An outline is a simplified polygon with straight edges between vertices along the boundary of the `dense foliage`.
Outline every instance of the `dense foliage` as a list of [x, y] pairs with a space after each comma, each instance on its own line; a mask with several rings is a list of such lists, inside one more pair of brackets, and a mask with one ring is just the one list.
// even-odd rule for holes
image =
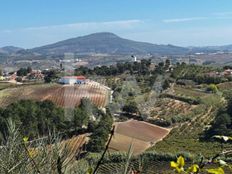
[[113, 119], [108, 109], [107, 108], [106, 113], [101, 112], [101, 118], [99, 122], [94, 131], [90, 137], [90, 142], [89, 142], [87, 147], [88, 151], [93, 152], [100, 152], [105, 149], [105, 145], [107, 141], [112, 128], [113, 120]]
[[5, 120], [11, 118], [16, 124], [20, 129], [21, 133], [26, 136], [34, 137], [38, 135], [44, 135], [48, 133], [48, 131], [54, 131], [52, 130], [60, 131], [64, 130], [65, 126], [64, 121], [65, 123], [64, 114], [64, 110], [55, 106], [52, 102], [48, 101], [39, 102], [27, 100], [23, 100], [17, 102], [10, 105], [4, 109], [1, 110], [0, 117], [1, 121], [0, 122], [0, 126], [1, 132], [6, 133], [6, 127]]
[[135, 73], [142, 75], [149, 74], [149, 68], [151, 64], [151, 60], [150, 59], [148, 60], [144, 59], [140, 61], [142, 62], [132, 62], [118, 63], [115, 65], [106, 66], [94, 67], [94, 69], [90, 69], [86, 67], [81, 67], [75, 70], [75, 74], [78, 75], [94, 75], [107, 76], [112, 76], [119, 75], [125, 72], [128, 72], [132, 74]]
[[[46, 135], [50, 132], [72, 131], [73, 130], [77, 131], [81, 129], [85, 125], [87, 126], [90, 119], [90, 115], [95, 113], [98, 109], [90, 103], [90, 101], [86, 99], [82, 99], [80, 107], [77, 108], [64, 110], [63, 108], [58, 107], [50, 101], [42, 101], [22, 100], [14, 103], [10, 105], [5, 108], [0, 110], [0, 130], [3, 134], [7, 134], [6, 129], [6, 120], [10, 118], [13, 120], [20, 129], [21, 133], [26, 136], [33, 138], [37, 137], [39, 135]], [[71, 114], [67, 113], [70, 112]], [[70, 118], [67, 117], [70, 116]]]
[[215, 119], [213, 123], [211, 128], [210, 129], [206, 131], [206, 137], [209, 138], [210, 138], [216, 135], [232, 136], [232, 98], [230, 98], [228, 102], [227, 106], [224, 110], [224, 108], [220, 109], [219, 110]]
[[45, 76], [44, 77], [44, 81], [47, 83], [51, 83], [49, 82], [56, 81], [58, 78], [58, 74], [57, 70], [49, 70], [47, 71], [43, 71], [43, 73]]
[[218, 76], [211, 76], [207, 73], [218, 71], [216, 72], [221, 72], [223, 69], [205, 66], [195, 65], [187, 65], [183, 63], [177, 66], [172, 73], [172, 77], [178, 80], [182, 79], [187, 80], [191, 80], [199, 84], [204, 84], [202, 83], [209, 84], [218, 84], [227, 81], [232, 79], [228, 77]]

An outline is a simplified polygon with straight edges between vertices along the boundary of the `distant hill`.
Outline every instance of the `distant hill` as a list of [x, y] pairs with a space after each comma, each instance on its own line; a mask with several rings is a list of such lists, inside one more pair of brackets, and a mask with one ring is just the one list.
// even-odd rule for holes
[[197, 47], [189, 47], [191, 53], [192, 52], [194, 53], [199, 52], [215, 52], [219, 51], [228, 52], [232, 52], [232, 45], [225, 45], [223, 46], [213, 46]]
[[96, 33], [85, 36], [70, 39], [44, 46], [32, 49], [31, 51], [34, 52], [45, 55], [59, 55], [63, 54], [67, 52], [82, 54], [91, 54], [100, 53], [112, 55], [112, 54], [116, 55], [125, 54], [154, 54], [165, 55], [182, 54], [186, 54], [189, 50], [186, 48], [170, 45], [158, 45], [149, 43], [141, 42], [134, 41], [122, 38], [112, 33], [103, 32], [101, 33]]
[[17, 52], [21, 50], [23, 50], [23, 48], [16, 47], [12, 46], [8, 46], [0, 48], [0, 53], [5, 54], [12, 54]]

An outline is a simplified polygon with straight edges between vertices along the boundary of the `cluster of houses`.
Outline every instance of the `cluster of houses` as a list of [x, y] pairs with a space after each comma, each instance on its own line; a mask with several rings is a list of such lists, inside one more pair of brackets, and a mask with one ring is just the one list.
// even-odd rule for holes
[[0, 80], [3, 81], [11, 81], [16, 79], [17, 78], [17, 74], [18, 73], [14, 72], [9, 74], [5, 73], [1, 76], [0, 75]]
[[[7, 82], [17, 83], [19, 81], [18, 79], [20, 78], [20, 82], [23, 81], [32, 81], [36, 80], [39, 81], [43, 81], [45, 76], [41, 70], [32, 70], [25, 76], [17, 76], [17, 72], [12, 72], [10, 73], [4, 72], [2, 76], [0, 76], [0, 81]], [[85, 84], [87, 82], [87, 78], [84, 76], [63, 76], [65, 77], [61, 77], [58, 81], [58, 83], [63, 84], [69, 85], [80, 84]]]
[[232, 78], [232, 69], [227, 69], [222, 72], [219, 72], [215, 71], [207, 73], [208, 76], [211, 77], [230, 77], [231, 76]]
[[[25, 76], [24, 77], [23, 76], [21, 80], [23, 81], [34, 80], [42, 80], [44, 79], [44, 75], [41, 70], [33, 70]], [[17, 72], [13, 72], [9, 73], [4, 72], [2, 76], [0, 76], [0, 81], [8, 81], [12, 82], [17, 81], [18, 75], [17, 77]]]

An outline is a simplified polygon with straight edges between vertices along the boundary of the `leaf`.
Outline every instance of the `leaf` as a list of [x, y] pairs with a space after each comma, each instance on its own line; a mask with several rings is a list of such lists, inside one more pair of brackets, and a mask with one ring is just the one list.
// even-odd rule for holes
[[27, 141], [28, 143], [29, 137], [23, 137], [23, 141], [26, 143]]
[[192, 166], [188, 168], [188, 172], [195, 173], [197, 173], [199, 170], [200, 169], [198, 165], [196, 164], [192, 165]]
[[93, 169], [91, 168], [89, 168], [86, 173], [87, 174], [92, 174], [93, 173]]
[[223, 169], [220, 167], [216, 169], [209, 169], [206, 171], [210, 174], [225, 174]]
[[177, 160], [177, 164], [179, 165], [179, 169], [180, 168], [184, 167], [185, 163], [185, 161], [183, 157], [181, 156], [179, 156]]
[[171, 160], [170, 166], [173, 168], [177, 168], [178, 166], [178, 164], [176, 162], [172, 161]]

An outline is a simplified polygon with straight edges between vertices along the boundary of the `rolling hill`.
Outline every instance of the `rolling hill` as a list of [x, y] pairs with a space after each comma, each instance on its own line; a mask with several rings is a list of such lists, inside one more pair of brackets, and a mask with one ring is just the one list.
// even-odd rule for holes
[[5, 54], [12, 54], [17, 52], [21, 50], [23, 50], [23, 48], [16, 47], [12, 46], [8, 46], [0, 48], [0, 53]]

